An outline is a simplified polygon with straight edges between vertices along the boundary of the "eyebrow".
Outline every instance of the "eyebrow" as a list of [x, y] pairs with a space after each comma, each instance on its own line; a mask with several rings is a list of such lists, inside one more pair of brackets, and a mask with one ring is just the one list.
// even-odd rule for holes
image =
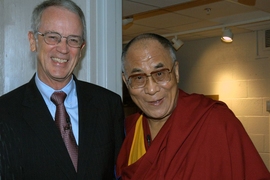
[[44, 31], [46, 32], [42, 34], [49, 33], [56, 33], [63, 37], [73, 36], [74, 37], [81, 37], [82, 39], [82, 36], [78, 35], [71, 34], [67, 36], [65, 36], [60, 33], [56, 31]]
[[[132, 73], [136, 73], [141, 72], [143, 71], [139, 68], [133, 68], [131, 72]], [[164, 67], [164, 64], [163, 63], [159, 63], [153, 67], [155, 68], [153, 69], [156, 69]]]

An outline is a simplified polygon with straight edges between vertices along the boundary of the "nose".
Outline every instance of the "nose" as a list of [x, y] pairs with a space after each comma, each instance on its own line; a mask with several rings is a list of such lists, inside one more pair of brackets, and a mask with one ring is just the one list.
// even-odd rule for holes
[[62, 37], [61, 40], [57, 45], [57, 51], [61, 52], [61, 53], [65, 54], [69, 52], [69, 46], [67, 42], [67, 38], [66, 37]]
[[149, 76], [147, 80], [146, 84], [144, 88], [145, 93], [150, 95], [154, 95], [156, 93], [160, 91], [160, 86], [155, 82], [151, 76]]

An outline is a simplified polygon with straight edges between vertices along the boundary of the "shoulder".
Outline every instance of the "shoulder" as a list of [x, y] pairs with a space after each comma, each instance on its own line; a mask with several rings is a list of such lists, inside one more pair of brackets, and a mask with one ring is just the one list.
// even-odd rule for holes
[[6, 106], [12, 103], [12, 104], [18, 102], [23, 98], [25, 91], [27, 85], [25, 85], [27, 84], [23, 85], [5, 94], [3, 94], [0, 98], [0, 106]]
[[122, 98], [117, 94], [103, 87], [90, 83], [82, 81], [77, 81], [76, 83], [76, 87], [77, 95], [79, 103], [86, 103], [86, 102], [100, 108], [104, 108], [111, 109], [111, 111], [115, 111], [114, 110], [119, 108], [122, 107]]
[[[2, 95], [0, 98], [0, 104], [4, 103], [10, 103], [14, 104], [14, 103], [22, 101], [25, 97], [31, 96], [35, 96], [39, 94], [38, 88], [37, 87], [35, 83], [35, 82], [34, 78], [35, 74], [30, 80], [29, 82], [22, 85], [14, 89], [7, 93]], [[17, 101], [14, 101], [15, 100]]]
[[222, 124], [231, 123], [238, 123], [239, 121], [232, 111], [224, 102], [216, 100], [214, 100], [201, 94], [189, 94], [180, 91], [179, 96], [178, 102], [177, 111], [181, 112], [182, 110], [182, 115], [186, 116], [187, 117], [191, 117], [191, 119], [196, 119], [198, 120], [203, 119], [209, 122]]
[[[0, 97], [0, 132], [2, 132], [6, 135], [9, 135], [6, 137], [10, 137], [9, 133], [11, 134], [15, 132], [17, 134], [21, 127], [22, 129], [21, 124], [20, 117], [23, 111], [23, 104], [25, 93], [26, 84], [22, 86], [17, 88], [5, 94]], [[16, 130], [12, 129], [16, 126]], [[3, 138], [5, 138], [4, 135]]]
[[202, 105], [202, 104], [205, 105], [210, 105], [215, 103], [219, 103], [219, 101], [215, 100], [212, 99], [202, 94], [194, 93], [190, 94], [183, 91], [184, 90], [179, 89], [179, 97], [178, 97], [180, 100], [185, 102], [185, 103], [197, 105], [199, 104]]
[[120, 96], [116, 93], [110, 90], [95, 84], [83, 81], [78, 80], [74, 82], [76, 82], [76, 85], [77, 91], [84, 91], [85, 93], [97, 95], [104, 96], [113, 96], [118, 97]]
[[217, 124], [221, 124], [225, 126], [226, 127], [232, 126], [236, 127], [240, 126], [242, 129], [242, 125], [240, 121], [236, 116], [232, 110], [224, 103], [220, 102], [213, 105], [209, 114], [209, 117]]
[[206, 118], [206, 122], [212, 124], [214, 128], [215, 127], [220, 127], [224, 128], [233, 127], [237, 127], [242, 128], [242, 125], [240, 121], [236, 116], [233, 111], [229, 108], [225, 102], [212, 99], [203, 95], [197, 94], [191, 94], [190, 97], [193, 101], [197, 101], [197, 103], [194, 107], [194, 113], [201, 114], [201, 117], [205, 117]]
[[142, 113], [137, 113], [130, 115], [125, 118], [125, 127], [127, 132], [128, 132], [133, 128], [131, 127], [135, 127], [137, 121], [141, 114]]

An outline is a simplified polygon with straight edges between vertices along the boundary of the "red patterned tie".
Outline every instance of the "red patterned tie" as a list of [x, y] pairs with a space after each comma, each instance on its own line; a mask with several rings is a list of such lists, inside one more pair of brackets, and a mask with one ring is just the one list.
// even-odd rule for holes
[[73, 134], [70, 120], [69, 116], [66, 111], [64, 104], [64, 101], [67, 95], [62, 91], [57, 91], [53, 93], [51, 97], [51, 100], [56, 106], [55, 122], [61, 133], [62, 137], [67, 149], [71, 159], [76, 171], [77, 171], [78, 152], [78, 148]]

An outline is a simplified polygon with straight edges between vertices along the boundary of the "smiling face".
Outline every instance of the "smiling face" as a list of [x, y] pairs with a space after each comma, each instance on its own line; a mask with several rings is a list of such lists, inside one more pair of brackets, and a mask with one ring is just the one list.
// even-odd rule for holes
[[[66, 38], [62, 38], [60, 43], [53, 45], [49, 45], [44, 41], [44, 37], [38, 34], [36, 40], [33, 33], [29, 32], [28, 36], [30, 44], [30, 49], [37, 52], [37, 70], [39, 78], [46, 84], [50, 86], [55, 89], [61, 89], [70, 81], [73, 71], [77, 64], [81, 56], [81, 52], [84, 47], [84, 43], [81, 48], [77, 48], [71, 47], [66, 43]], [[39, 30], [43, 34], [47, 32], [56, 32], [60, 34], [65, 37], [71, 35], [82, 36], [83, 32], [83, 26], [81, 21], [78, 15], [66, 9], [60, 7], [56, 7], [52, 6], [44, 10], [41, 19]]]
[[168, 118], [172, 112], [176, 105], [178, 92], [178, 88], [177, 84], [179, 80], [178, 67], [178, 62], [175, 62], [175, 64], [171, 74], [171, 79], [169, 82], [162, 84], [158, 84], [153, 81], [152, 77], [149, 77], [145, 86], [141, 88], [134, 89], [130, 87], [126, 80], [130, 75], [143, 73], [150, 74], [151, 72], [166, 68], [171, 69], [173, 66], [173, 62], [169, 52], [156, 40], [147, 39], [138, 41], [131, 45], [126, 55], [125, 69], [125, 73], [122, 77], [127, 86], [131, 97], [134, 102], [148, 117], [148, 119], [163, 120]]

